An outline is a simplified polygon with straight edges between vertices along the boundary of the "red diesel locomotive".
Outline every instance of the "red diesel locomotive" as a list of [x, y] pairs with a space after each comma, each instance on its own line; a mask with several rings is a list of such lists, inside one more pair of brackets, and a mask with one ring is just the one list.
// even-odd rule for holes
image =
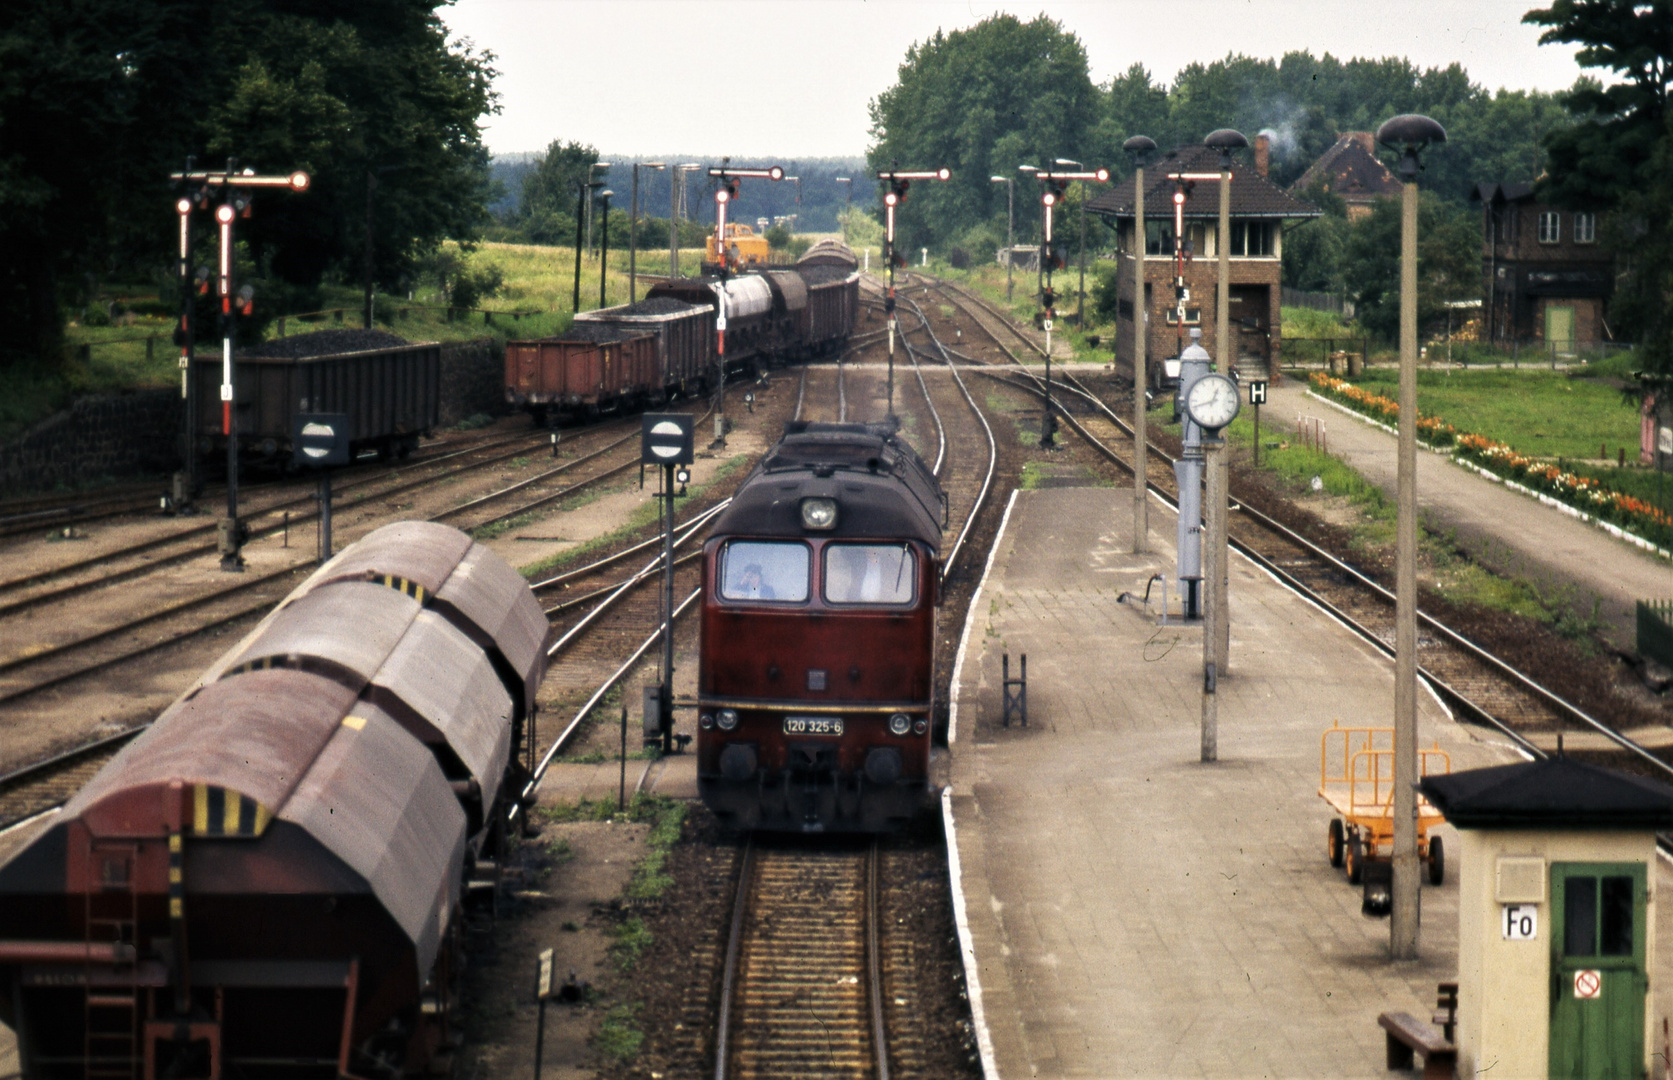
[[723, 821], [738, 827], [804, 831], [883, 831], [899, 827], [928, 802], [941, 529], [946, 503], [932, 472], [911, 448], [887, 426], [798, 422], [743, 483], [705, 546], [699, 688], [698, 772], [701, 796]]

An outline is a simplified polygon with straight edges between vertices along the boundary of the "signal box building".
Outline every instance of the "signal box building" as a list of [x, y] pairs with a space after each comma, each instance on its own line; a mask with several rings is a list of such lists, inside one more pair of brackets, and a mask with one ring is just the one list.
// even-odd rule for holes
[[1535, 199], [1532, 183], [1481, 183], [1471, 195], [1483, 208], [1484, 333], [1492, 343], [1543, 342], [1559, 353], [1607, 340], [1610, 336], [1604, 319], [1613, 284], [1613, 252], [1600, 242], [1601, 214], [1565, 210]]
[[[1147, 317], [1147, 358], [1153, 362], [1177, 356], [1191, 326], [1202, 328], [1202, 345], [1216, 357], [1219, 180], [1189, 181], [1184, 209], [1184, 235], [1187, 253], [1184, 275], [1190, 293], [1183, 327], [1178, 326], [1174, 288], [1174, 194], [1178, 185], [1168, 174], [1219, 172], [1219, 151], [1203, 145], [1186, 145], [1161, 156], [1145, 169], [1143, 249], [1145, 293], [1141, 306]], [[1230, 201], [1230, 320], [1235, 367], [1243, 377], [1265, 378], [1279, 363], [1281, 331], [1280, 301], [1282, 234], [1286, 223], [1320, 216], [1319, 210], [1285, 192], [1265, 176], [1264, 156], [1257, 153], [1255, 168], [1233, 162]], [[1131, 370], [1134, 308], [1132, 262], [1140, 248], [1134, 221], [1134, 177], [1086, 204], [1089, 213], [1100, 215], [1117, 230], [1121, 268], [1118, 291], [1117, 364]]]
[[1351, 224], [1370, 216], [1376, 199], [1401, 196], [1401, 183], [1376, 155], [1373, 132], [1349, 132], [1343, 134], [1288, 190], [1293, 195], [1300, 197], [1317, 185], [1341, 198], [1345, 204], [1347, 218]]

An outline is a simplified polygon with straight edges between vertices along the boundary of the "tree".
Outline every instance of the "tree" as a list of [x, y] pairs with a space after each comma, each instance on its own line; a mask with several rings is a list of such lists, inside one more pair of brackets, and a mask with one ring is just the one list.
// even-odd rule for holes
[[573, 245], [578, 188], [594, 179], [591, 165], [599, 159], [595, 147], [572, 141], [567, 143], [554, 140], [532, 170], [524, 175], [521, 194], [515, 220], [527, 242], [554, 245]]
[[[1432, 191], [1420, 191], [1418, 219], [1418, 319], [1421, 326], [1445, 317], [1447, 302], [1478, 298], [1481, 286], [1479, 221], [1474, 214], [1447, 202]], [[1352, 226], [1346, 242], [1343, 272], [1347, 289], [1356, 301], [1358, 319], [1367, 329], [1389, 340], [1398, 335], [1400, 297], [1401, 199], [1383, 199], [1377, 201], [1370, 216]]]
[[1617, 204], [1624, 195], [1645, 185], [1657, 142], [1664, 138], [1673, 36], [1673, 4], [1667, 0], [1557, 0], [1550, 8], [1530, 10], [1522, 21], [1547, 27], [1539, 42], [1578, 44], [1576, 59], [1581, 67], [1609, 69], [1624, 79], [1606, 87], [1595, 81], [1582, 80], [1562, 101], [1580, 122], [1553, 132], [1545, 142], [1550, 164], [1548, 179], [1541, 185], [1540, 196], [1576, 209], [1603, 209]]
[[[967, 29], [937, 34], [909, 48], [896, 82], [870, 103], [872, 145], [867, 156], [872, 169], [951, 167], [951, 182], [915, 184], [906, 211], [897, 218], [897, 239], [906, 247], [940, 244], [1006, 209], [1004, 187], [988, 182], [991, 174], [1018, 178], [1019, 164], [1050, 165], [1057, 156], [1086, 161], [1094, 149], [1094, 130], [1099, 114], [1099, 94], [1091, 82], [1085, 49], [1077, 37], [1044, 15], [1025, 23], [1010, 15], [995, 15]], [[1031, 183], [1017, 192], [1018, 225], [1038, 219], [1038, 200]]]
[[116, 0], [10, 0], [0, 34], [0, 314], [14, 331], [0, 338], [0, 362], [55, 366], [64, 307], [100, 278], [166, 278], [174, 257], [174, 190], [167, 177], [195, 153], [199, 167], [219, 168], [229, 155], [260, 172], [308, 170], [315, 182], [304, 196], [262, 195], [239, 232], [260, 271], [310, 286], [329, 273], [356, 280], [363, 265], [368, 173], [379, 183], [373, 235], [380, 281], [401, 281], [444, 236], [470, 238], [483, 219], [485, 164], [477, 121], [493, 108], [491, 56], [449, 41], [432, 0], [371, 3], [323, 0], [300, 6], [275, 0], [153, 0], [139, 5]]

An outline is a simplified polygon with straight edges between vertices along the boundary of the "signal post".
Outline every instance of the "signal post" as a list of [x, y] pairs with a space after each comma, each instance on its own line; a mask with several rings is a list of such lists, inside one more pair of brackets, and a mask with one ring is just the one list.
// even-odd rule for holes
[[888, 184], [884, 197], [886, 225], [884, 253], [889, 275], [885, 301], [885, 313], [888, 330], [888, 375], [887, 380], [888, 416], [893, 419], [894, 356], [897, 331], [895, 273], [897, 266], [904, 266], [906, 260], [895, 251], [895, 213], [898, 206], [905, 201], [912, 180], [950, 180], [951, 172], [946, 166], [932, 171], [902, 171], [894, 168], [877, 172], [877, 178]]
[[1107, 167], [1091, 171], [1064, 171], [1036, 170], [1036, 178], [1043, 184], [1042, 203], [1044, 210], [1041, 261], [1045, 276], [1040, 296], [1046, 342], [1046, 394], [1039, 446], [1045, 450], [1054, 447], [1055, 422], [1051, 393], [1051, 350], [1057, 297], [1052, 284], [1053, 270], [1066, 267], [1066, 260], [1053, 248], [1053, 209], [1062, 201], [1069, 182], [1077, 180], [1107, 182], [1110, 175]]
[[[229, 159], [225, 172], [188, 172], [171, 174], [173, 182], [201, 187], [200, 204], [207, 204], [211, 191], [218, 188], [222, 193], [222, 203], [214, 210], [219, 232], [219, 260], [218, 291], [221, 306], [220, 325], [222, 336], [222, 381], [220, 392], [223, 409], [223, 434], [227, 440], [227, 515], [218, 532], [222, 570], [241, 573], [244, 564], [240, 551], [248, 535], [247, 527], [239, 521], [237, 499], [238, 452], [232, 353], [237, 314], [249, 314], [253, 306], [253, 288], [246, 284], [233, 302], [233, 224], [238, 217], [250, 218], [254, 189], [276, 189], [302, 193], [310, 186], [310, 176], [301, 170], [282, 176], [262, 176], [250, 171], [238, 172], [235, 159]], [[189, 233], [183, 224], [182, 243], [189, 241]], [[190, 209], [180, 211], [183, 220]]]
[[716, 207], [716, 239], [720, 286], [717, 292], [717, 364], [715, 402], [715, 434], [713, 446], [725, 446], [724, 392], [725, 382], [725, 334], [727, 318], [725, 285], [734, 267], [726, 245], [725, 229], [728, 205], [738, 196], [739, 180], [743, 178], [761, 178], [777, 181], [784, 179], [784, 169], [776, 165], [762, 169], [737, 169], [725, 165], [708, 169], [708, 175], [718, 181], [714, 196]]

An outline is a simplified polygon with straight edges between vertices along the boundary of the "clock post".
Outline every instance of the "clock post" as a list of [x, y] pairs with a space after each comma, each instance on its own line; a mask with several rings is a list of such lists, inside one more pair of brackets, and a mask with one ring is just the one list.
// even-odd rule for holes
[[1202, 548], [1202, 579], [1210, 586], [1203, 590], [1203, 679], [1201, 761], [1217, 761], [1217, 679], [1224, 674], [1225, 658], [1221, 643], [1229, 627], [1226, 597], [1228, 491], [1223, 431], [1239, 413], [1240, 402], [1236, 384], [1224, 374], [1209, 371], [1198, 376], [1183, 395], [1189, 426], [1195, 426], [1200, 432], [1198, 439], [1207, 489], [1202, 529], [1208, 534]]

